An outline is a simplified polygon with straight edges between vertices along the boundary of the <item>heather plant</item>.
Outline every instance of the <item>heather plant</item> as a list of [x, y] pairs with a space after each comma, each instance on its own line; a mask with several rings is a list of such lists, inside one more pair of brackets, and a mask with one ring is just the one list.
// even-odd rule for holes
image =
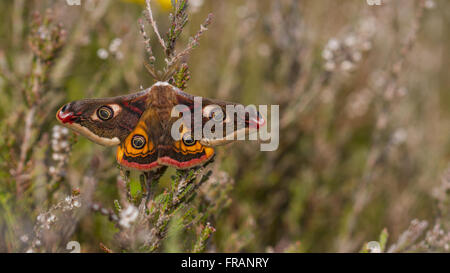
[[[229, 0], [135, 1], [86, 0], [79, 6], [70, 6], [64, 1], [14, 1], [0, 2], [0, 14], [5, 22], [0, 28], [0, 252], [68, 252], [94, 252], [449, 252], [449, 247], [448, 176], [450, 101], [446, 68], [449, 60], [448, 15], [449, 3], [443, 0], [385, 1], [379, 6], [369, 6], [366, 1]], [[148, 172], [127, 171], [118, 167], [113, 149], [98, 146], [58, 125], [54, 115], [64, 102], [85, 98], [122, 95], [146, 88], [161, 78], [192, 94], [251, 104], [280, 105], [280, 142], [277, 151], [260, 152], [259, 143], [241, 142], [219, 148], [214, 162], [203, 167], [184, 171]]]

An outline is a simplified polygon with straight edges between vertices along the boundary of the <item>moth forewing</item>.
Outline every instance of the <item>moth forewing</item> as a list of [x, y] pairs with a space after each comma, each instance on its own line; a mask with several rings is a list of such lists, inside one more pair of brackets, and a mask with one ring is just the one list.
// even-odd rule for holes
[[140, 92], [128, 95], [108, 98], [96, 99], [87, 99], [79, 100], [68, 103], [59, 109], [56, 115], [57, 120], [64, 126], [69, 128], [82, 135], [94, 142], [106, 146], [116, 146], [120, 144], [135, 127], [141, 115], [145, 111], [146, 105], [146, 100], [149, 90], [145, 90]]
[[226, 118], [224, 119], [225, 127], [222, 135], [218, 135], [216, 130], [214, 134], [207, 135], [206, 133], [200, 142], [206, 146], [215, 146], [224, 145], [239, 140], [246, 140], [247, 135], [249, 140], [257, 140], [257, 134], [259, 127], [265, 124], [264, 118], [259, 113], [254, 105], [244, 106], [240, 104], [235, 104], [229, 103], [221, 107], [225, 108]]

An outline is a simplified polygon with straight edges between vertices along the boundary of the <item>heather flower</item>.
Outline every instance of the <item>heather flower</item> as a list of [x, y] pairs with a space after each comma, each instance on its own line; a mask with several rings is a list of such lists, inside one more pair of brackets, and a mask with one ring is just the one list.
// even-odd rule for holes
[[121, 211], [119, 217], [119, 224], [124, 228], [129, 228], [133, 222], [137, 219], [139, 213], [138, 209], [134, 206], [133, 205], [129, 205], [126, 209]]
[[336, 37], [329, 39], [322, 52], [322, 56], [325, 62], [324, 65], [325, 70], [330, 71], [336, 71], [351, 72], [355, 70], [362, 59], [363, 53], [368, 51], [372, 48], [371, 40], [376, 30], [373, 18], [366, 18], [360, 22], [359, 27], [353, 32], [348, 33], [339, 38]]

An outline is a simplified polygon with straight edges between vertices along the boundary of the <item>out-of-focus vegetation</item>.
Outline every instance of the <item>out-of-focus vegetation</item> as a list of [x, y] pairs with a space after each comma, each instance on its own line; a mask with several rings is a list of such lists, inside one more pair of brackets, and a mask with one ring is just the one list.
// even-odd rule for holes
[[[368, 241], [379, 241], [382, 251], [450, 251], [450, 231], [449, 193], [450, 185], [450, 80], [448, 73], [450, 46], [450, 2], [443, 0], [383, 0], [381, 6], [369, 6], [366, 1], [304, 0], [190, 1], [189, 21], [176, 47], [182, 48], [197, 31], [209, 13], [215, 14], [213, 22], [188, 60], [191, 78], [186, 91], [192, 94], [251, 104], [280, 105], [280, 147], [274, 152], [261, 152], [256, 142], [240, 142], [218, 149], [217, 159], [205, 169], [188, 172], [168, 171], [153, 188], [148, 212], [142, 205], [145, 177], [133, 172], [125, 181], [115, 161], [115, 149], [101, 147], [58, 126], [54, 114], [59, 106], [75, 99], [121, 95], [149, 87], [154, 82], [143, 65], [148, 59], [138, 21], [145, 7], [144, 1], [81, 0], [81, 6], [70, 6], [64, 1], [34, 1], [17, 0], [0, 2], [0, 117], [0, 252], [65, 252], [68, 241], [78, 241], [83, 252], [115, 251], [310, 252], [374, 251]], [[152, 1], [154, 17], [164, 38], [168, 28], [169, 1]], [[159, 67], [164, 67], [163, 53], [150, 26], [145, 26]]]

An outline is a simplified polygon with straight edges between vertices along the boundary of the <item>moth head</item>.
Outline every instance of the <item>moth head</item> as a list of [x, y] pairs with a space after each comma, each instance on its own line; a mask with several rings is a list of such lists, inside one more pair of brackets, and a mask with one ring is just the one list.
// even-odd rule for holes
[[[127, 125], [117, 126], [126, 121], [127, 115], [123, 115], [122, 110], [122, 105], [112, 99], [91, 99], [89, 100], [80, 100], [69, 103], [61, 107], [56, 114], [57, 120], [67, 127], [95, 142], [102, 145], [109, 146], [119, 145], [122, 138], [125, 138], [128, 133], [126, 126]], [[132, 115], [128, 115], [129, 118], [133, 118]]]

